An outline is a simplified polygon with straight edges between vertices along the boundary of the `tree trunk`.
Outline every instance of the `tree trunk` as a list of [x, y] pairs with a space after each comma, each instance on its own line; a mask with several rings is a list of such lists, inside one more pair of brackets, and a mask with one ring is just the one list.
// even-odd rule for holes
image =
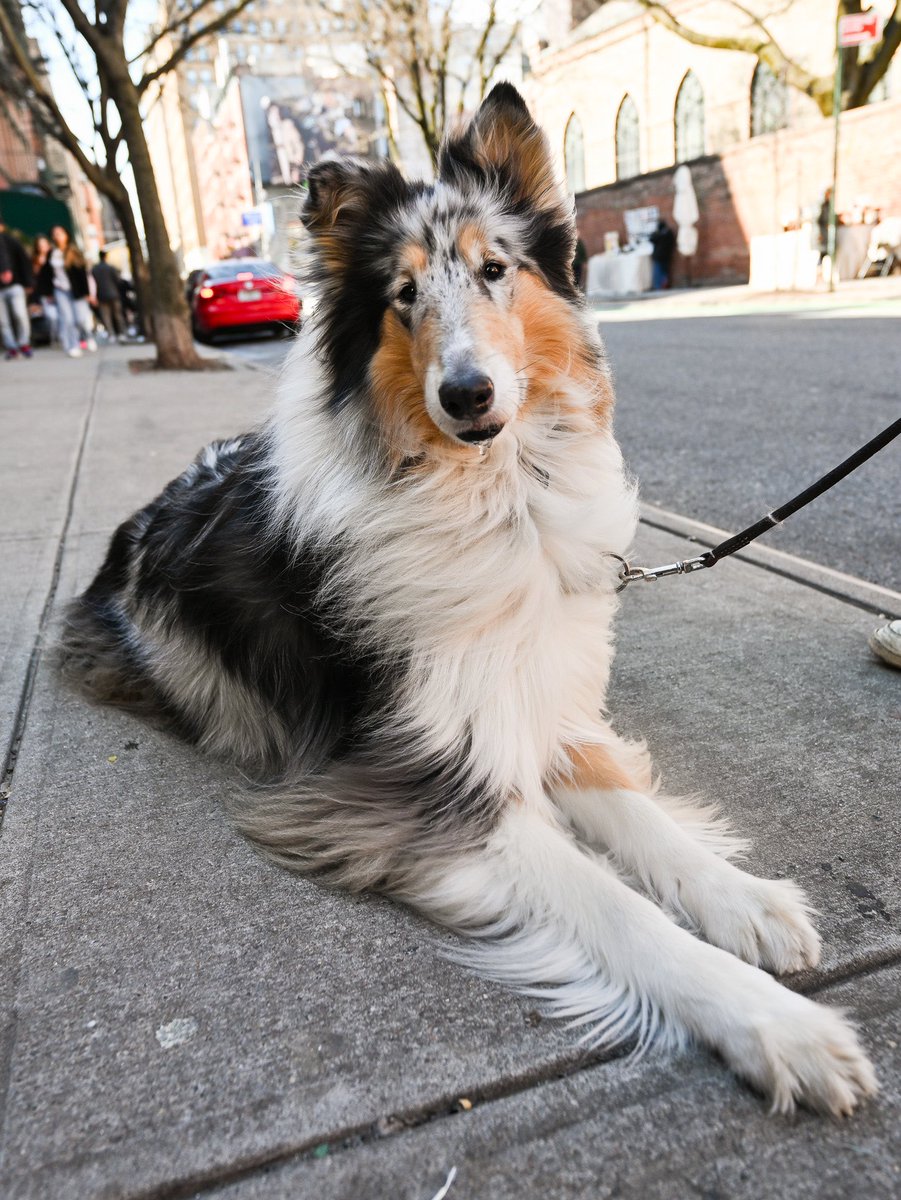
[[189, 314], [176, 258], [169, 240], [152, 163], [145, 135], [137, 90], [129, 76], [123, 55], [121, 72], [110, 78], [111, 88], [122, 122], [122, 128], [134, 176], [144, 226], [149, 266], [149, 307], [157, 350], [156, 367], [168, 369], [201, 369], [206, 366], [205, 360], [197, 353], [191, 331]]
[[141, 326], [145, 335], [151, 339], [153, 335], [153, 326], [149, 300], [149, 274], [133, 209], [127, 192], [123, 191], [121, 196], [108, 195], [121, 226], [128, 248], [132, 272], [132, 279], [136, 293]]

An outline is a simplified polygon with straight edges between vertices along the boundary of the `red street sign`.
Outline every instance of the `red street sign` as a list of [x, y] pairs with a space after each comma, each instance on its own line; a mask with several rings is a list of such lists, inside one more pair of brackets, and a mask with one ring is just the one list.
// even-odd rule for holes
[[857, 14], [847, 14], [839, 17], [838, 30], [839, 46], [844, 47], [860, 46], [878, 41], [881, 35], [881, 19], [878, 13], [871, 11]]

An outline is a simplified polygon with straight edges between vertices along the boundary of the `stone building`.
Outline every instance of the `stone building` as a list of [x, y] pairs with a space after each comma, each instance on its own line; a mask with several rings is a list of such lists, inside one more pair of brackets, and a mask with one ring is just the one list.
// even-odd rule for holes
[[[833, 125], [807, 96], [789, 86], [748, 54], [693, 45], [660, 25], [633, 0], [610, 0], [553, 43], [531, 49], [527, 92], [537, 116], [549, 134], [560, 166], [576, 196], [580, 231], [590, 254], [603, 250], [604, 233], [616, 231], [626, 241], [625, 211], [655, 204], [665, 219], [672, 220], [674, 169], [681, 162], [689, 164], [700, 209], [698, 252], [692, 260], [676, 261], [675, 282], [736, 282], [748, 279], [750, 239], [756, 235], [771, 234], [815, 217], [832, 177]], [[901, 55], [897, 57], [867, 106], [844, 113], [837, 203], [840, 211], [864, 203], [901, 216]], [[816, 74], [831, 72], [834, 58], [834, 4], [818, 0], [794, 0], [790, 5], [768, 6], [776, 15], [767, 22], [788, 55]], [[710, 33], [736, 29], [736, 10], [722, 0], [671, 0], [668, 7], [684, 25]], [[577, 17], [592, 6], [584, 0], [572, 7]]]

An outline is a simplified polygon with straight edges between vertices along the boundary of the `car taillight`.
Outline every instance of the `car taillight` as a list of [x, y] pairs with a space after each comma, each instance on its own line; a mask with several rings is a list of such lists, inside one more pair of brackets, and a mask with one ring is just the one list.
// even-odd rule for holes
[[280, 284], [281, 288], [288, 294], [295, 295], [297, 291], [295, 279], [291, 275], [286, 275], [281, 279]]
[[206, 286], [199, 289], [199, 297], [206, 299], [210, 298], [214, 296], [214, 288]]

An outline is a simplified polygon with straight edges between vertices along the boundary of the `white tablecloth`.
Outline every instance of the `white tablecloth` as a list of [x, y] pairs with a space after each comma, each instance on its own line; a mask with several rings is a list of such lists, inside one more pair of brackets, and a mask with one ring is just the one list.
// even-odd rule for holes
[[753, 290], [767, 292], [787, 290], [815, 290], [817, 284], [819, 253], [813, 244], [812, 231], [808, 226], [799, 230], [783, 232], [775, 235], [765, 235], [752, 237], [750, 245], [750, 285]]
[[867, 252], [874, 226], [865, 225], [839, 226], [836, 230], [837, 237], [836, 256], [837, 278], [841, 280], [856, 279], [867, 257]]
[[589, 297], [622, 296], [651, 290], [652, 276], [651, 257], [649, 253], [639, 252], [622, 252], [595, 255], [589, 258], [587, 266], [586, 292]]

